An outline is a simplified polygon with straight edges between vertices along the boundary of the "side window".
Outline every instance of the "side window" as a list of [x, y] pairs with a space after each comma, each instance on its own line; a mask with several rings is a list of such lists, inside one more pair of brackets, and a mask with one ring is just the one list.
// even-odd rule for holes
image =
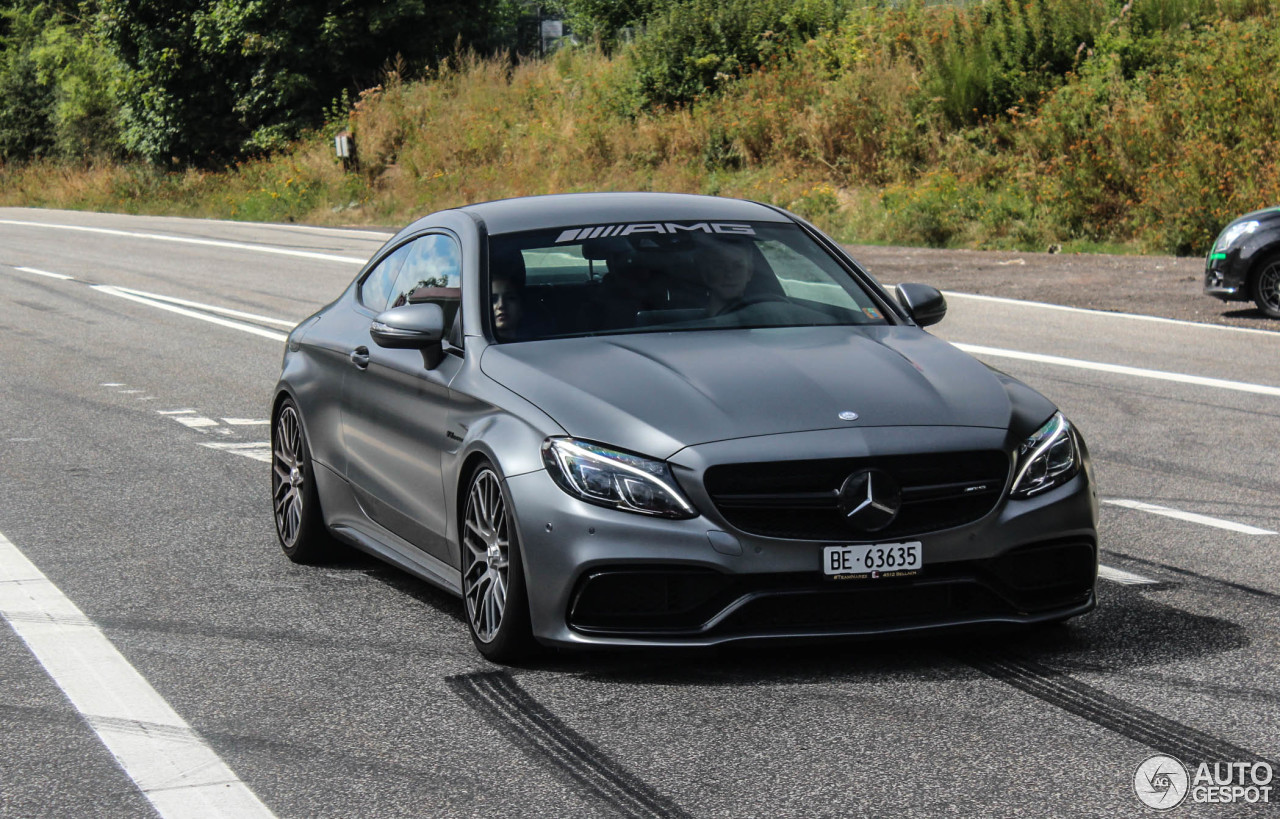
[[409, 303], [438, 303], [444, 311], [446, 334], [451, 330], [460, 305], [461, 291], [461, 251], [456, 241], [448, 235], [430, 234], [417, 239], [409, 245], [410, 249], [391, 289], [389, 309]]
[[375, 312], [382, 312], [387, 308], [394, 283], [400, 270], [414, 243], [408, 243], [397, 249], [376, 266], [366, 277], [361, 284], [359, 294], [361, 303]]

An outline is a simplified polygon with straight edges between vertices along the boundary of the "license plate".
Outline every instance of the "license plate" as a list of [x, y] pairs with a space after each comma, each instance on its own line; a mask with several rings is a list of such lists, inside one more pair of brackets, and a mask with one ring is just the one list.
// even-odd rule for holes
[[922, 568], [922, 542], [916, 541], [857, 546], [827, 546], [823, 548], [823, 574], [829, 578], [836, 580], [869, 579], [907, 577], [919, 574]]

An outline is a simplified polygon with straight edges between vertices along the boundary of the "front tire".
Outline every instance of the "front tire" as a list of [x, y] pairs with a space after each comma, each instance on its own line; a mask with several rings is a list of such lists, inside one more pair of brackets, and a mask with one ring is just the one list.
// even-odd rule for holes
[[470, 479], [461, 530], [463, 596], [468, 627], [477, 650], [487, 659], [496, 663], [508, 663], [525, 658], [536, 652], [537, 645], [532, 636], [528, 601], [519, 541], [509, 510], [509, 502], [501, 480], [492, 465], [484, 462], [475, 470]]
[[306, 564], [322, 562], [333, 556], [336, 544], [327, 530], [323, 519], [309, 447], [296, 403], [287, 398], [281, 405], [272, 424], [272, 491], [274, 516], [279, 543], [287, 557], [294, 562]]
[[1250, 285], [1250, 294], [1259, 310], [1270, 318], [1280, 318], [1280, 254], [1275, 254], [1262, 261], [1256, 274], [1252, 277]]

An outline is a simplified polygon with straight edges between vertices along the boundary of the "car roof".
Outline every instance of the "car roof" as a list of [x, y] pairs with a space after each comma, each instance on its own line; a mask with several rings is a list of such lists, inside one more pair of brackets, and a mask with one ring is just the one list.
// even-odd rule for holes
[[765, 205], [751, 201], [699, 195], [645, 192], [560, 194], [515, 198], [470, 205], [458, 209], [482, 220], [489, 235], [564, 227], [610, 224], [625, 222], [714, 221], [751, 221], [790, 222], [786, 215]]

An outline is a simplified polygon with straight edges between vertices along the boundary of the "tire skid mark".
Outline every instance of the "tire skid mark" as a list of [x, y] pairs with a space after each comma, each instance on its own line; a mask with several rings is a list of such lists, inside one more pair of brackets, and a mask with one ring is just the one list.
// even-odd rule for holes
[[1177, 574], [1249, 594], [1253, 596], [1273, 600], [1280, 599], [1280, 595], [1269, 591], [1200, 573], [1163, 563], [1111, 550], [1103, 550], [1106, 554], [1139, 564], [1168, 571]]
[[573, 730], [525, 691], [507, 672], [474, 673], [446, 678], [446, 684], [487, 722], [509, 738], [537, 762], [551, 766], [554, 772], [569, 780], [588, 796], [606, 805], [612, 812], [629, 819], [681, 819], [689, 815], [670, 800], [627, 771], [596, 746]]
[[1280, 765], [1253, 752], [1115, 697], [1032, 660], [983, 653], [962, 655], [960, 659], [983, 673], [1083, 719], [1145, 745], [1158, 752], [1172, 754], [1186, 764], [1195, 765], [1201, 762], [1230, 761], [1266, 761], [1276, 770]]

